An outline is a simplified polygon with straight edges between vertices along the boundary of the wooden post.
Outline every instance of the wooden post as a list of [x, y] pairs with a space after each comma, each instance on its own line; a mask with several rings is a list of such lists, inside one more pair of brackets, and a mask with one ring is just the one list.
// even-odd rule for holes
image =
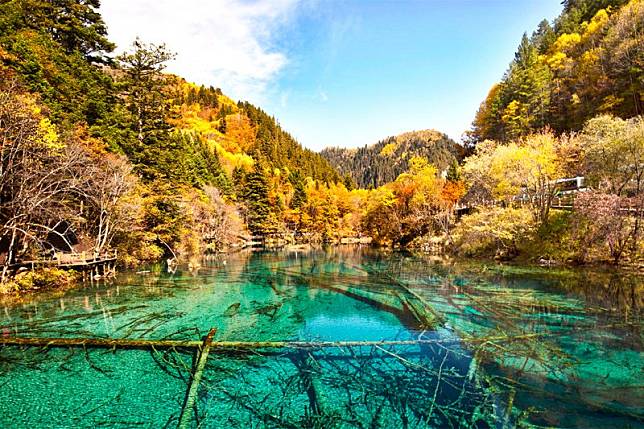
[[186, 396], [179, 420], [178, 429], [184, 429], [188, 428], [190, 423], [192, 414], [191, 413], [198, 395], [198, 390], [203, 371], [205, 367], [214, 336], [216, 332], [216, 328], [211, 328], [203, 343], [202, 348], [198, 356], [197, 362], [193, 373], [191, 376], [191, 381]]

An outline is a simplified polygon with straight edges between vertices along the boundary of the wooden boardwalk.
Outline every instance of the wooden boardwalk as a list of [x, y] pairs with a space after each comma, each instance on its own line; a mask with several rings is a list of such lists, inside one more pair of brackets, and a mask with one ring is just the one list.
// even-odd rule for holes
[[114, 272], [117, 259], [117, 252], [113, 251], [97, 255], [88, 255], [84, 252], [78, 253], [57, 253], [53, 258], [20, 261], [9, 265], [9, 269], [15, 272], [26, 269], [31, 270], [38, 268], [56, 268], [79, 271], [85, 274], [89, 273], [91, 277], [98, 276], [106, 276]]

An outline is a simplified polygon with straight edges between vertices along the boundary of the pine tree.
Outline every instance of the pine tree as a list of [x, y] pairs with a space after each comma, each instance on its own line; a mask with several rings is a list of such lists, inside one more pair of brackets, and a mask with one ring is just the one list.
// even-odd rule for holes
[[343, 182], [346, 188], [351, 191], [351, 190], [355, 189], [355, 184], [350, 174], [346, 174], [344, 177]]
[[266, 233], [269, 227], [268, 223], [270, 215], [270, 206], [268, 194], [268, 183], [264, 171], [260, 165], [256, 164], [252, 172], [248, 173], [245, 178], [245, 185], [241, 195], [246, 204], [247, 211], [246, 216], [246, 221], [249, 228], [254, 234], [262, 234]]
[[532, 35], [531, 39], [531, 43], [537, 48], [539, 54], [545, 54], [550, 47], [556, 40], [557, 36], [549, 21], [545, 19], [540, 22], [540, 23], [536, 31]]
[[449, 181], [456, 182], [460, 180], [461, 179], [461, 175], [459, 170], [459, 166], [457, 161], [454, 161], [450, 166], [447, 172], [446, 179]]
[[[34, 93], [39, 93], [42, 101], [48, 106], [50, 120], [67, 128], [86, 121], [90, 126], [105, 123], [114, 108], [112, 79], [93, 63], [107, 61], [104, 55], [115, 47], [105, 38], [106, 26], [97, 10], [98, 2], [94, 0], [83, 1], [43, 0], [0, 1], [0, 50], [8, 53], [0, 56], [0, 69], [6, 66], [16, 72], [22, 82]], [[96, 136], [95, 130], [91, 132]]]
[[549, 68], [540, 61], [538, 51], [533, 41], [524, 34], [516, 52], [515, 57], [506, 76], [501, 84], [498, 96], [503, 107], [500, 112], [503, 130], [502, 135], [504, 139], [513, 139], [527, 134], [544, 126], [547, 122], [547, 117], [550, 101], [550, 88], [551, 74]]
[[209, 147], [206, 142], [202, 140], [201, 143], [201, 148], [207, 167], [208, 165], [210, 183], [219, 189], [224, 196], [232, 196], [233, 188], [231, 181], [221, 165], [218, 154]]
[[294, 193], [291, 202], [291, 208], [295, 209], [303, 206], [307, 201], [307, 197], [305, 185], [305, 181], [303, 177], [299, 171], [295, 171], [290, 174], [289, 179], [294, 188]]
[[245, 171], [240, 167], [238, 166], [233, 169], [232, 174], [232, 186], [235, 194], [241, 198], [243, 198], [243, 192], [245, 185]]
[[19, 7], [26, 26], [38, 31], [45, 31], [69, 53], [79, 52], [90, 61], [105, 61], [103, 54], [114, 50], [114, 44], [107, 39], [107, 28], [99, 12], [100, 0], [86, 0], [82, 1], [70, 0], [19, 0], [8, 3], [13, 3]]
[[123, 148], [140, 172], [147, 178], [154, 178], [154, 166], [170, 141], [169, 131], [171, 127], [167, 121], [169, 114], [169, 105], [167, 101], [167, 78], [162, 73], [165, 68], [165, 63], [175, 56], [162, 45], [146, 45], [138, 39], [133, 44], [133, 51], [123, 54], [117, 58], [123, 70], [123, 79], [119, 82], [125, 96], [126, 106], [131, 116], [130, 127], [136, 135], [136, 141], [125, 144]]
[[227, 121], [225, 116], [219, 120], [218, 131], [223, 134], [225, 134], [227, 130]]

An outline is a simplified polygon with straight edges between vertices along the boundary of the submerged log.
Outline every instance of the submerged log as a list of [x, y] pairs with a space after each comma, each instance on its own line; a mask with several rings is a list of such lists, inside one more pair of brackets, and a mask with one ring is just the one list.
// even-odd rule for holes
[[[449, 339], [432, 339], [365, 341], [212, 341], [209, 347], [210, 351], [217, 350], [249, 350], [279, 348], [302, 349], [312, 349], [341, 347], [408, 346], [431, 344], [448, 344], [461, 342], [466, 344], [499, 343], [531, 339], [553, 335], [544, 333], [532, 333], [515, 336], [507, 336], [503, 335], [475, 338]], [[85, 347], [134, 349], [157, 348], [200, 348], [205, 345], [202, 341], [187, 340], [183, 341], [179, 340], [94, 339], [82, 338], [50, 338], [0, 337], [0, 345], [12, 346], [65, 347]]]
[[301, 382], [309, 401], [309, 407], [312, 417], [318, 417], [323, 415], [325, 408], [323, 398], [321, 393], [322, 391], [317, 375], [316, 363], [311, 354], [303, 351], [299, 351], [291, 356], [291, 360], [298, 370]]
[[195, 368], [191, 376], [191, 379], [179, 420], [178, 429], [185, 429], [189, 427], [191, 420], [191, 412], [195, 405], [196, 399], [198, 395], [198, 389], [207, 360], [216, 330], [215, 328], [211, 328], [204, 341], [203, 346], [198, 355]]
[[5, 345], [28, 346], [51, 347], [85, 347], [108, 348], [127, 348], [131, 349], [164, 348], [196, 348], [202, 345], [201, 341], [161, 340], [131, 339], [84, 338], [52, 338], [44, 337], [40, 338], [12, 337], [1, 337], [0, 344]]

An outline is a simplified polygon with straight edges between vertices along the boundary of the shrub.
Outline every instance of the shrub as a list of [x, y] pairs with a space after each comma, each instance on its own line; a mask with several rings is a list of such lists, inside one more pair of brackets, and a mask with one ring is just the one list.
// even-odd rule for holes
[[78, 273], [74, 271], [67, 271], [56, 268], [45, 268], [32, 271], [27, 271], [19, 273], [9, 280], [0, 284], [0, 293], [4, 293], [21, 292], [42, 289], [50, 289], [63, 286], [70, 285], [78, 280]]
[[539, 226], [534, 235], [532, 240], [523, 241], [518, 244], [519, 250], [522, 255], [526, 255], [528, 259], [535, 261], [544, 259], [550, 261], [565, 261], [574, 260], [579, 247], [586, 245], [577, 241], [572, 235], [572, 225], [574, 222], [574, 216], [572, 212], [561, 210], [551, 210], [547, 222]]
[[[575, 220], [573, 230], [579, 243], [585, 243], [580, 249], [577, 258], [582, 264], [588, 257], [591, 250], [597, 249], [600, 255], [609, 257], [617, 265], [628, 249], [628, 245], [632, 243], [632, 248], [636, 248], [639, 225], [637, 218], [629, 215], [625, 210], [631, 206], [641, 207], [641, 201], [612, 194], [607, 194], [595, 191], [591, 191], [578, 194], [575, 201]], [[635, 216], [641, 216], [638, 212]]]
[[492, 207], [482, 208], [472, 214], [464, 216], [454, 230], [455, 244], [458, 253], [471, 256], [494, 256], [503, 259], [510, 259], [518, 254], [518, 241], [528, 239], [535, 231], [535, 221], [530, 211], [526, 209]]

